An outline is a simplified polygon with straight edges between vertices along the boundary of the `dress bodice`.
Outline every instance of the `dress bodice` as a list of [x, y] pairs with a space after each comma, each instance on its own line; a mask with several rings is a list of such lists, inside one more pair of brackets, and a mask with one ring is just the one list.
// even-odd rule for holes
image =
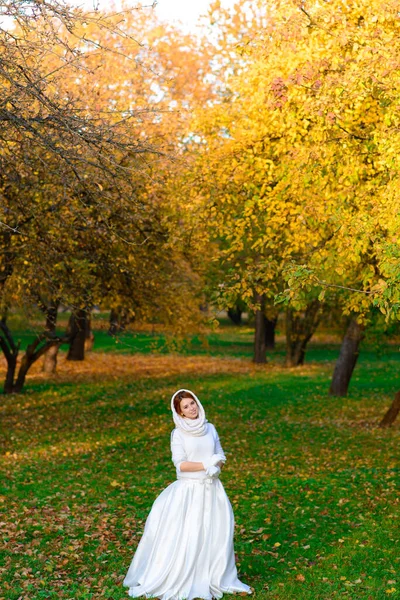
[[180, 472], [180, 464], [185, 461], [196, 462], [202, 462], [207, 459], [211, 458], [213, 454], [218, 453], [224, 455], [217, 431], [213, 424], [207, 422], [207, 430], [205, 434], [201, 436], [196, 436], [190, 435], [178, 429], [174, 429], [171, 434], [171, 444], [172, 460], [176, 468], [177, 476], [180, 479], [186, 478], [197, 479], [202, 479], [206, 477], [205, 470], [193, 472]]

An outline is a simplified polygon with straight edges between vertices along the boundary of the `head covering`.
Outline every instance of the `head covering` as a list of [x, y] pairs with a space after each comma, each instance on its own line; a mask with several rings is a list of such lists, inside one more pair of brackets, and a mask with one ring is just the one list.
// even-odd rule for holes
[[[171, 409], [173, 414], [173, 418], [176, 428], [181, 430], [187, 434], [194, 436], [201, 436], [205, 434], [207, 430], [206, 426], [207, 422], [204, 409], [201, 403], [197, 397], [192, 391], [184, 389], [180, 389], [172, 395], [171, 404]], [[198, 405], [198, 416], [196, 419], [192, 419], [180, 416], [175, 409], [174, 404], [174, 398], [181, 392], [186, 392], [192, 396], [196, 401]]]

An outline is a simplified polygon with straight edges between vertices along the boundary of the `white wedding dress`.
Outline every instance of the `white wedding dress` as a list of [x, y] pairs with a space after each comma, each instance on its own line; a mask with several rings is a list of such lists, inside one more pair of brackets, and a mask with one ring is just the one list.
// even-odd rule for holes
[[191, 436], [176, 428], [171, 435], [172, 458], [177, 470], [177, 480], [163, 490], [154, 503], [147, 519], [142, 537], [123, 583], [131, 597], [156, 597], [162, 600], [184, 600], [221, 598], [224, 593], [246, 592], [251, 593], [251, 588], [238, 579], [235, 563], [233, 542], [234, 518], [230, 502], [218, 477], [208, 478], [205, 471], [191, 472], [180, 472], [179, 466], [182, 461], [203, 462], [214, 454], [223, 452], [215, 427], [207, 422], [205, 435]]

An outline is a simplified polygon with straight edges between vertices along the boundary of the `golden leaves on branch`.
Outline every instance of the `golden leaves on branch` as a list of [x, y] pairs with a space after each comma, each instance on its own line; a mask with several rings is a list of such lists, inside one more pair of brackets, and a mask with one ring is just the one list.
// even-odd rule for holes
[[209, 219], [209, 236], [220, 244], [221, 252], [215, 256], [224, 287], [219, 299], [228, 303], [235, 297], [250, 298], [256, 289], [271, 297], [284, 290], [284, 272], [292, 262], [296, 266], [305, 265], [331, 288], [328, 295], [308, 279], [291, 289], [289, 300], [302, 305], [311, 296], [320, 294], [320, 302], [340, 302], [344, 312], [368, 313], [374, 305], [391, 318], [398, 313], [400, 304], [399, 271], [390, 260], [399, 265], [400, 204], [397, 160], [400, 150], [400, 134], [394, 125], [399, 100], [397, 68], [400, 45], [398, 35], [398, 7], [396, 2], [387, 3], [383, 11], [381, 2], [364, 0], [346, 7], [338, 0], [328, 4], [311, 2], [299, 7], [298, 3], [282, 1], [260, 11], [260, 19], [269, 13], [262, 35], [256, 19], [248, 21], [246, 34], [251, 39], [246, 56], [228, 44], [230, 37], [235, 40], [234, 19], [216, 5], [214, 17], [221, 27], [221, 53], [226, 58], [225, 69], [221, 66], [220, 73], [228, 100], [199, 109], [194, 120], [195, 131], [207, 141], [197, 149], [198, 159], [192, 180]]

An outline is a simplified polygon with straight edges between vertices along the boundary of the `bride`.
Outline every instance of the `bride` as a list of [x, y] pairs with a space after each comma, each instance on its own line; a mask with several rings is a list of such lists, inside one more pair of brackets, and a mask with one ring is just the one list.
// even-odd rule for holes
[[234, 518], [231, 505], [219, 478], [221, 468], [226, 460], [215, 427], [206, 420], [203, 407], [194, 393], [189, 390], [181, 389], [172, 396], [171, 405], [175, 427], [171, 435], [172, 459], [176, 468], [177, 480], [163, 490], [154, 503], [145, 524], [144, 532], [123, 583], [131, 597], [156, 597], [162, 600], [178, 600], [199, 598], [209, 600], [222, 597], [223, 593], [251, 593], [251, 588], [238, 579], [235, 563], [233, 542]]

